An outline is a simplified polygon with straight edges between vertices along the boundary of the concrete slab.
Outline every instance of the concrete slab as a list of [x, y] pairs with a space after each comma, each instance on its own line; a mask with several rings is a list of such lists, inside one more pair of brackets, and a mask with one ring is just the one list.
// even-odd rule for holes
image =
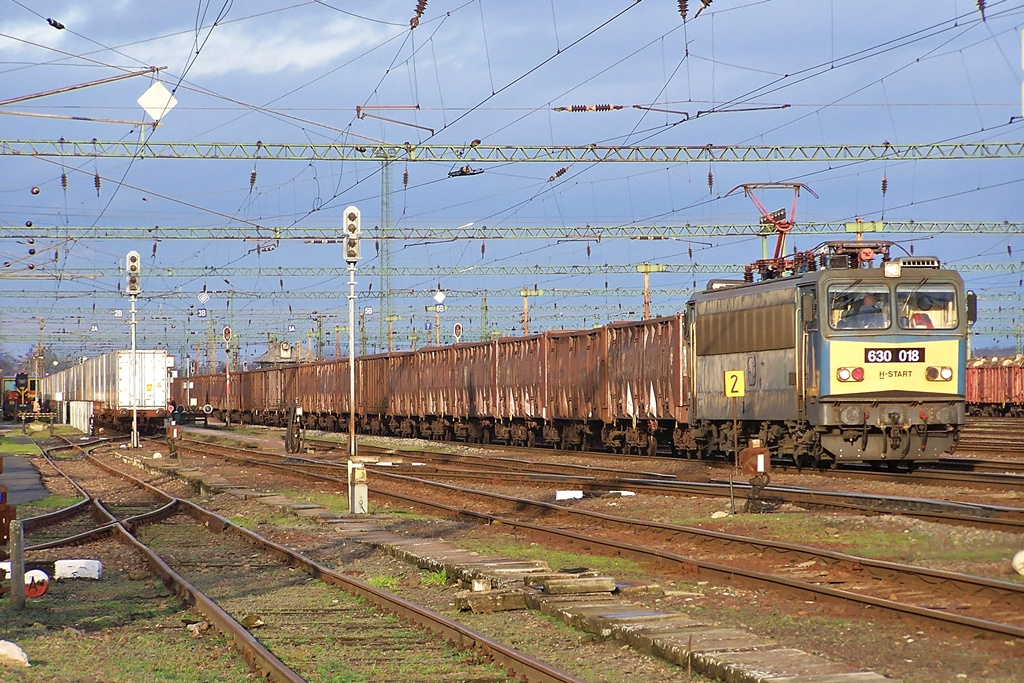
[[[0, 476], [0, 484], [8, 488], [7, 503], [17, 505], [48, 497], [50, 493], [43, 485], [40, 473], [27, 456], [3, 455], [4, 463], [3, 472]], [[5, 436], [5, 440], [18, 437]]]

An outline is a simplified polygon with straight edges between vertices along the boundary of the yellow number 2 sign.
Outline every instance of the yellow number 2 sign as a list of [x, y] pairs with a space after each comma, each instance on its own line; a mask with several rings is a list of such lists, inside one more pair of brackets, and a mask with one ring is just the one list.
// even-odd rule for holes
[[727, 371], [724, 373], [725, 389], [725, 397], [743, 397], [745, 393], [744, 371]]

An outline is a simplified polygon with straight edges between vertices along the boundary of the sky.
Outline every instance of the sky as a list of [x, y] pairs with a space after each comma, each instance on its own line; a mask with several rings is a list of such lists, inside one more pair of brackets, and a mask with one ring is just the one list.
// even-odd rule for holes
[[[1022, 305], [1024, 178], [1022, 100], [1022, 1], [956, 1], [715, 0], [707, 6], [663, 0], [413, 0], [373, 2], [273, 0], [183, 2], [0, 0], [0, 296], [0, 349], [18, 354], [41, 340], [63, 361], [127, 347], [130, 303], [124, 292], [124, 258], [133, 249], [143, 257], [143, 292], [136, 301], [138, 345], [199, 357], [230, 326], [243, 361], [262, 354], [269, 337], [312, 345], [328, 357], [347, 348], [349, 276], [338, 244], [314, 242], [337, 238], [346, 205], [360, 208], [364, 235], [355, 289], [359, 351], [385, 349], [390, 307], [394, 349], [426, 344], [438, 319], [441, 342], [453, 342], [454, 322], [462, 325], [466, 342], [486, 332], [522, 334], [523, 290], [543, 292], [527, 298], [530, 332], [641, 317], [643, 279], [635, 267], [645, 262], [669, 266], [650, 275], [652, 315], [681, 311], [690, 290], [716, 277], [736, 277], [738, 269], [775, 247], [748, 230], [714, 235], [713, 226], [757, 225], [757, 207], [735, 187], [749, 183], [803, 183], [787, 251], [850, 235], [800, 231], [801, 224], [891, 221], [892, 231], [868, 236], [897, 242], [896, 252], [935, 256], [961, 271], [982, 302], [975, 344], [1013, 348]], [[596, 162], [584, 159], [583, 147], [713, 146], [725, 150], [757, 146], [966, 145], [979, 142], [1011, 143], [999, 158], [840, 159], [808, 161], [662, 161]], [[349, 155], [315, 159], [302, 152], [254, 158], [233, 145], [268, 145], [439, 146], [439, 162], [400, 157], [387, 165], [391, 190], [383, 202], [382, 163]], [[219, 145], [221, 158], [157, 158], [145, 155], [74, 154], [93, 142]], [[177, 104], [154, 124], [136, 101], [156, 81], [172, 92]], [[489, 147], [537, 147], [545, 161], [483, 162], [474, 152]], [[791, 206], [791, 189], [755, 190], [768, 210]], [[951, 222], [944, 233], [909, 231], [908, 224]], [[439, 287], [446, 295], [443, 314], [428, 310]], [[393, 240], [378, 240], [387, 204]], [[605, 111], [565, 111], [565, 107], [609, 104]], [[392, 296], [380, 299], [382, 261]], [[642, 239], [653, 228], [668, 229], [669, 239]], [[46, 153], [25, 154], [29, 141]]]

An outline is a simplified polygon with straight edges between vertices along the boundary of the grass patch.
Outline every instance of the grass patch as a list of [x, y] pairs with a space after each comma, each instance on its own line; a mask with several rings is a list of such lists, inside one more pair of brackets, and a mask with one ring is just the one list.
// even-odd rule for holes
[[740, 515], [720, 519], [712, 528], [706, 517], [676, 518], [672, 523], [697, 525], [738, 534], [818, 546], [860, 557], [912, 564], [923, 564], [1008, 563], [1007, 545], [1010, 535], [995, 532], [981, 533], [918, 521], [911, 518], [863, 517], [859, 516], [833, 517], [793, 513], [774, 513], [762, 515]]
[[39, 455], [41, 452], [39, 446], [27, 436], [12, 436], [8, 434], [3, 437], [0, 441], [0, 455], [13, 455], [22, 456]]
[[221, 636], [212, 631], [195, 640], [185, 628], [186, 621], [194, 620], [160, 582], [149, 579], [133, 580], [113, 572], [101, 581], [73, 580], [54, 582], [45, 597], [27, 600], [24, 611], [12, 610], [8, 600], [0, 600], [0, 639], [14, 641], [25, 651], [33, 667], [25, 670], [0, 669], [0, 679], [27, 682], [84, 680], [85, 671], [97, 680], [191, 683], [250, 680], [248, 667]]
[[329, 493], [299, 490], [282, 490], [280, 494], [297, 503], [306, 503], [319, 505], [337, 514], [343, 514], [348, 512], [348, 502], [347, 493]]
[[459, 547], [483, 555], [493, 555], [510, 558], [546, 562], [554, 570], [583, 567], [612, 576], [633, 575], [643, 572], [642, 566], [632, 560], [550, 549], [536, 544], [524, 542], [510, 536], [503, 538], [494, 536], [492, 530], [489, 537], [479, 539], [465, 538], [456, 541]]
[[229, 521], [244, 529], [259, 532], [262, 527], [277, 527], [285, 529], [316, 529], [320, 526], [314, 521], [294, 514], [273, 509], [268, 507], [266, 511], [254, 513], [244, 516], [228, 516]]
[[385, 576], [368, 577], [365, 582], [374, 587], [393, 591], [399, 586], [400, 580], [398, 577], [389, 575]]
[[439, 570], [426, 573], [423, 577], [422, 583], [427, 586], [447, 586], [449, 579], [446, 569], [443, 568]]
[[72, 506], [82, 501], [82, 498], [54, 495], [42, 499], [20, 504], [17, 507], [18, 518], [23, 519], [37, 516]]

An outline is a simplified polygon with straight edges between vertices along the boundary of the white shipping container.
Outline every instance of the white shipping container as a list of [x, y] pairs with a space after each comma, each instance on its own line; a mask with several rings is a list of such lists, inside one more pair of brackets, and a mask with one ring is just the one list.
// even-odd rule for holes
[[163, 350], [125, 350], [110, 353], [91, 359], [53, 375], [42, 378], [42, 399], [54, 399], [59, 391], [65, 401], [88, 401], [101, 404], [105, 409], [157, 409], [166, 408], [170, 397], [170, 371], [174, 366], [174, 357]]

